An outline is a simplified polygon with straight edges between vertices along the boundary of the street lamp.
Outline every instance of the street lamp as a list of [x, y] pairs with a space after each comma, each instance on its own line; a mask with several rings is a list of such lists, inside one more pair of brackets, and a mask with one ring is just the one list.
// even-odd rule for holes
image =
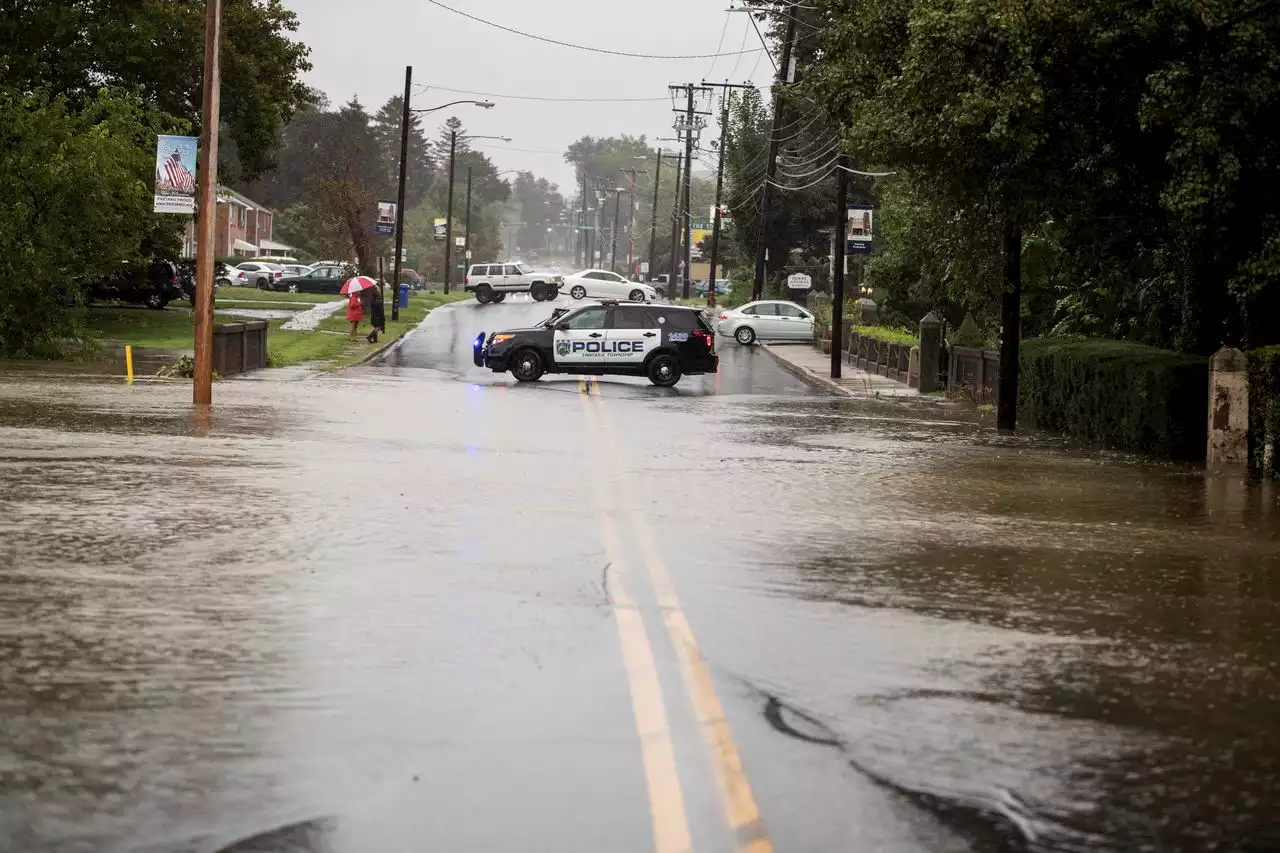
[[[427, 114], [456, 105], [469, 104], [485, 109], [494, 108], [494, 102], [463, 99], [429, 108], [412, 110], [409, 105], [412, 94], [412, 67], [407, 65], [402, 108], [402, 120], [397, 199], [395, 243], [395, 255], [393, 269], [393, 286], [396, 290], [392, 303], [392, 320], [398, 320], [399, 299], [398, 292], [403, 250], [403, 244], [406, 168], [410, 118], [412, 114]], [[448, 280], [449, 248], [446, 244], [445, 292], [448, 293]], [[452, 190], [452, 174], [450, 174], [450, 185]]]

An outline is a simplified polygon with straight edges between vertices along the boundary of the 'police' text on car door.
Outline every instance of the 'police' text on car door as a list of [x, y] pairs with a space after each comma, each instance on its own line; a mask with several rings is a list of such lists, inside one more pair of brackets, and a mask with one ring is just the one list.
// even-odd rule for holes
[[584, 365], [601, 364], [605, 363], [606, 331], [606, 308], [602, 306], [591, 306], [568, 317], [558, 324], [554, 336], [555, 360], [560, 365]]

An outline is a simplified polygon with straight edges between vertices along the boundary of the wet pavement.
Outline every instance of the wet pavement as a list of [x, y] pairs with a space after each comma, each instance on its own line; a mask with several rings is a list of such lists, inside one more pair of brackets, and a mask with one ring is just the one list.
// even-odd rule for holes
[[639, 379], [550, 377], [530, 387], [470, 366], [474, 335], [545, 317], [548, 305], [514, 302], [441, 308], [382, 363], [318, 377], [301, 371], [218, 383], [213, 413], [192, 413], [185, 383], [124, 384], [71, 372], [5, 371], [0, 382], [0, 814], [0, 849], [59, 853], [449, 850], [644, 851], [1277, 850], [1280, 832], [1280, 505], [1274, 488], [1206, 479], [1200, 471], [1082, 451], [1048, 439], [1004, 438], [957, 413], [816, 394], [761, 350], [721, 343], [722, 371], [659, 390]]

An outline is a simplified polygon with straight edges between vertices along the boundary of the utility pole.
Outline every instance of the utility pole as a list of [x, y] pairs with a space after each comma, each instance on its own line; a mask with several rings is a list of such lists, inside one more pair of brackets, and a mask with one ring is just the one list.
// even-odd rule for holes
[[617, 238], [617, 234], [619, 226], [620, 202], [620, 198], [623, 191], [622, 188], [615, 188], [615, 213], [611, 237], [611, 244], [610, 271], [616, 273]]
[[724, 89], [724, 101], [721, 114], [719, 150], [713, 230], [713, 242], [710, 262], [708, 296], [708, 307], [712, 309], [716, 307], [716, 288], [719, 246], [722, 224], [721, 200], [722, 196], [725, 154], [730, 141], [728, 124], [733, 88], [751, 88], [751, 84], [708, 84], [704, 81], [703, 86], [720, 88]]
[[637, 175], [646, 171], [633, 168], [620, 170], [631, 177], [629, 198], [630, 208], [628, 263], [628, 270], [627, 277], [630, 278], [634, 272], [635, 260], [635, 235], [634, 230], [635, 222], [636, 196], [638, 187], [637, 180]]
[[675, 290], [678, 280], [678, 262], [680, 247], [680, 228], [679, 221], [680, 199], [680, 192], [684, 163], [683, 154], [677, 152], [677, 167], [675, 191], [673, 195], [672, 220], [672, 238], [667, 293], [669, 299], [674, 299], [677, 295]]
[[767, 214], [770, 183], [776, 179], [780, 129], [784, 126], [783, 117], [785, 102], [783, 98], [783, 86], [794, 81], [789, 80], [792, 51], [795, 39], [797, 9], [788, 14], [777, 80], [774, 91], [773, 118], [766, 169], [766, 181], [761, 190], [759, 238], [757, 244], [755, 278], [753, 288], [753, 299], [762, 299], [765, 279], [767, 232], [765, 220]]
[[688, 84], [686, 88], [687, 94], [685, 149], [686, 170], [683, 195], [681, 227], [685, 243], [683, 257], [685, 274], [682, 285], [682, 297], [688, 300], [690, 291], [691, 251], [691, 178], [694, 141], [693, 125], [694, 121], [694, 85]]
[[396, 216], [395, 255], [393, 262], [392, 303], [392, 320], [397, 322], [399, 315], [399, 284], [403, 241], [407, 154], [410, 126], [410, 105], [412, 78], [412, 66], [406, 66], [405, 85], [402, 110], [402, 121]]
[[446, 217], [446, 242], [444, 254], [444, 282], [443, 291], [447, 296], [450, 292], [451, 262], [451, 252], [453, 240], [452, 229], [452, 220], [454, 189], [454, 173], [456, 150], [457, 130], [451, 127], [450, 136], [450, 149], [447, 204]]
[[470, 223], [472, 191], [472, 178], [473, 168], [468, 166], [465, 210], [464, 239], [464, 263], [469, 267], [471, 258], [470, 239]]
[[204, 58], [202, 119], [198, 184], [199, 200], [196, 275], [196, 304], [194, 308], [195, 333], [194, 337], [193, 404], [198, 405], [212, 405], [213, 344], [213, 288], [216, 230], [216, 195], [218, 148], [218, 133], [220, 122], [220, 49], [222, 18], [222, 0], [207, 0]]
[[[833, 254], [833, 288], [831, 358], [830, 375], [831, 379], [840, 379], [842, 367], [843, 315], [845, 284], [845, 264], [847, 248], [848, 218], [848, 192], [849, 174], [845, 168], [837, 168], [838, 182], [834, 224], [835, 244]], [[837, 162], [840, 167], [845, 166], [845, 159], [842, 155]]]
[[580, 223], [581, 227], [579, 249], [581, 256], [579, 263], [579, 268], [587, 268], [591, 266], [588, 257], [588, 247], [587, 214], [588, 210], [587, 197], [587, 178], [584, 170], [582, 181], [582, 190], [580, 210]]
[[651, 230], [649, 252], [649, 271], [647, 279], [651, 281], [656, 274], [656, 241], [657, 219], [656, 215], [660, 183], [661, 169], [663, 158], [662, 147], [658, 147], [656, 155], [655, 176], [652, 208], [651, 213]]

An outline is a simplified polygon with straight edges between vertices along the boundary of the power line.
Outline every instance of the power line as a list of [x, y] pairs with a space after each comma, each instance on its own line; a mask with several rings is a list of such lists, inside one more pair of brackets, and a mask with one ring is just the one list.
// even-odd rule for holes
[[726, 10], [725, 15], [725, 20], [719, 42], [716, 49], [717, 53], [712, 60], [711, 65], [706, 74], [703, 75], [704, 79], [708, 78], [714, 70], [719, 58], [719, 53], [722, 49], [729, 26], [732, 13]]
[[[773, 59], [770, 47], [765, 39], [758, 26], [753, 13], [748, 13], [748, 16], [762, 44], [764, 52], [768, 57], [776, 73], [779, 73], [779, 68], [777, 62]], [[434, 2], [434, 0], [429, 0], [429, 2]]]
[[614, 50], [567, 42], [518, 30], [471, 14], [447, 5], [439, 0], [425, 0], [430, 4], [473, 21], [508, 33], [550, 44], [593, 53], [640, 59], [671, 60], [712, 59], [717, 57], [739, 55], [735, 53], [690, 54], [676, 55], [645, 54]]
[[[740, 65], [747, 41], [750, 32], [748, 28], [744, 26], [742, 40], [740, 46], [739, 54], [735, 61], [733, 68], [730, 72], [726, 79], [733, 79]], [[757, 55], [757, 66], [758, 68], [759, 57]]]
[[668, 100], [662, 97], [590, 98], [569, 98], [534, 96], [484, 92], [446, 87], [432, 84], [423, 84], [416, 90], [422, 93], [432, 89], [451, 93], [475, 95], [486, 97], [547, 102], [586, 103], [621, 103], [662, 102]]

